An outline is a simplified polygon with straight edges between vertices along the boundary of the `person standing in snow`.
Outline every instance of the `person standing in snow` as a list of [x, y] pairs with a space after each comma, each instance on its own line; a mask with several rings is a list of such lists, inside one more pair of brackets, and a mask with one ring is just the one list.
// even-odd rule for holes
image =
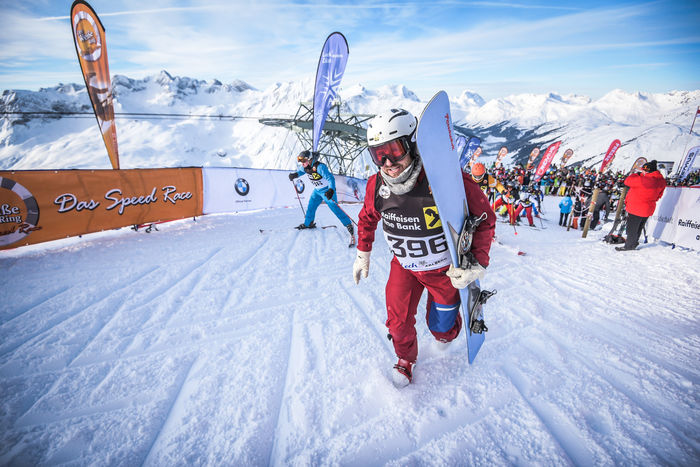
[[297, 155], [297, 160], [302, 168], [289, 174], [289, 180], [292, 181], [302, 175], [306, 174], [310, 183], [314, 188], [309, 200], [305, 216], [304, 222], [295, 228], [300, 229], [316, 228], [315, 219], [315, 214], [319, 206], [325, 198], [330, 209], [338, 218], [352, 236], [354, 236], [354, 230], [352, 221], [342, 210], [337, 203], [337, 195], [335, 191], [335, 178], [327, 166], [318, 160], [318, 154], [306, 150]]
[[661, 198], [666, 186], [666, 182], [663, 176], [657, 169], [657, 161], [653, 160], [643, 165], [641, 173], [633, 173], [625, 179], [624, 184], [629, 187], [625, 200], [625, 208], [628, 214], [626, 230], [627, 234], [625, 245], [614, 248], [618, 251], [634, 250], [638, 246], [640, 236], [648, 218], [655, 210], [657, 201]]
[[572, 210], [573, 202], [569, 194], [566, 194], [564, 198], [559, 204], [560, 214], [559, 225], [566, 227], [568, 224], [568, 217]]
[[605, 209], [607, 217], [607, 214], [610, 210], [610, 199], [608, 195], [607, 190], [601, 189], [596, 200], [596, 203], [594, 207], [592, 219], [590, 227], [594, 231], [600, 220], [600, 211]]
[[415, 328], [418, 303], [425, 288], [428, 292], [426, 315], [427, 324], [438, 345], [446, 346], [459, 335], [462, 325], [462, 318], [459, 313], [460, 300], [458, 290], [483, 277], [489, 262], [489, 251], [495, 228], [495, 217], [487, 198], [469, 174], [461, 173], [470, 213], [475, 216], [486, 215], [474, 233], [471, 251], [473, 262], [470, 269], [454, 268], [451, 264], [447, 243], [421, 159], [415, 145], [417, 120], [410, 112], [402, 109], [392, 109], [375, 116], [368, 125], [367, 134], [370, 155], [380, 170], [368, 179], [364, 204], [359, 215], [357, 253], [353, 268], [353, 278], [357, 285], [362, 277], [368, 277], [371, 252], [377, 226], [381, 220], [385, 238], [393, 254], [385, 292], [387, 315], [386, 322], [398, 361], [391, 371], [395, 386], [405, 386], [412, 381], [414, 365], [418, 355], [417, 333]]

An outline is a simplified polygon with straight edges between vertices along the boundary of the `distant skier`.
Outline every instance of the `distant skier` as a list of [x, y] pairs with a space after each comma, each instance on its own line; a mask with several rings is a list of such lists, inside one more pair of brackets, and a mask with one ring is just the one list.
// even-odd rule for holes
[[404, 386], [412, 381], [412, 370], [418, 356], [418, 344], [415, 330], [417, 307], [424, 289], [428, 290], [426, 320], [432, 335], [445, 346], [459, 335], [462, 325], [462, 319], [459, 313], [460, 300], [458, 291], [477, 279], [482, 278], [489, 263], [489, 251], [495, 228], [495, 216], [489, 205], [488, 200], [469, 174], [461, 173], [470, 214], [478, 216], [485, 212], [486, 218], [474, 232], [471, 252], [475, 261], [471, 269], [454, 268], [451, 264], [447, 243], [428, 181], [415, 145], [417, 119], [404, 109], [392, 109], [377, 115], [369, 124], [367, 134], [370, 155], [380, 171], [368, 179], [364, 204], [359, 216], [357, 254], [353, 267], [353, 276], [356, 283], [368, 275], [371, 251], [377, 225], [381, 221], [385, 238], [393, 252], [385, 293], [387, 314], [386, 324], [398, 359], [392, 374], [395, 386]]
[[519, 222], [520, 216], [523, 210], [525, 211], [528, 222], [530, 227], [534, 227], [533, 214], [533, 201], [529, 192], [523, 190], [520, 195], [519, 201], [514, 215], [516, 222]]
[[297, 155], [297, 160], [303, 168], [289, 174], [289, 180], [292, 181], [305, 173], [314, 189], [309, 199], [304, 222], [295, 228], [300, 229], [316, 228], [315, 219], [315, 214], [319, 206], [325, 198], [330, 209], [335, 214], [354, 239], [354, 230], [352, 221], [342, 210], [337, 203], [337, 195], [335, 191], [335, 179], [333, 175], [326, 165], [317, 160], [318, 153], [312, 153], [306, 149]]

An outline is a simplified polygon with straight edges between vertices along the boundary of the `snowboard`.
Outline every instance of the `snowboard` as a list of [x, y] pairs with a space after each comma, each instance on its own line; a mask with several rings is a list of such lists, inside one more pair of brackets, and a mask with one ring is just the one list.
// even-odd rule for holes
[[[455, 137], [452, 131], [452, 123], [448, 96], [444, 91], [440, 91], [431, 100], [421, 114], [416, 131], [416, 143], [429, 183], [447, 241], [452, 263], [456, 267], [460, 267], [459, 237], [466, 220], [469, 215], [459, 159], [455, 149]], [[472, 364], [485, 339], [483, 321], [483, 310], [481, 305], [492, 293], [487, 291], [482, 292], [478, 281], [474, 281], [467, 288], [459, 290], [461, 302], [460, 306], [466, 329], [469, 363]], [[471, 329], [476, 325], [477, 331], [479, 322], [483, 326], [478, 333]]]

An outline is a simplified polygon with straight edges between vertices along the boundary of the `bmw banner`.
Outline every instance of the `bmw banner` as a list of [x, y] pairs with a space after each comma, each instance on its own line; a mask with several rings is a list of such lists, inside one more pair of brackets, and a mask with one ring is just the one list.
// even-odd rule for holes
[[455, 146], [455, 150], [460, 156], [460, 164], [463, 168], [462, 160], [466, 149], [467, 141], [466, 137], [460, 134], [456, 136]]
[[337, 94], [337, 89], [342, 79], [349, 54], [348, 44], [344, 36], [339, 32], [334, 32], [327, 38], [322, 50], [317, 69], [314, 92], [312, 151], [317, 151], [321, 133], [331, 105]]
[[468, 141], [465, 153], [466, 164], [462, 168], [463, 171], [466, 170], [466, 165], [471, 166], [473, 158], [477, 149], [481, 146], [481, 142], [480, 138], [473, 136]]

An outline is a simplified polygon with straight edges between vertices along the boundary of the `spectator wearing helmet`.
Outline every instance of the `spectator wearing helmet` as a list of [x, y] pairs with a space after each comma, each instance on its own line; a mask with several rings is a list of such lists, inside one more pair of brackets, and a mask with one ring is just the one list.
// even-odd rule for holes
[[418, 343], [415, 325], [418, 303], [425, 288], [428, 292], [425, 318], [429, 329], [439, 345], [446, 345], [459, 335], [462, 325], [462, 318], [459, 313], [460, 301], [458, 290], [483, 276], [489, 263], [489, 251], [495, 228], [495, 217], [484, 194], [468, 173], [461, 173], [470, 214], [478, 216], [485, 213], [486, 217], [474, 233], [471, 252], [475, 261], [469, 269], [453, 268], [444, 232], [423, 166], [415, 144], [417, 120], [411, 113], [403, 109], [391, 109], [377, 115], [368, 123], [367, 136], [370, 156], [380, 170], [367, 181], [365, 201], [359, 216], [357, 254], [353, 267], [353, 277], [357, 285], [362, 277], [368, 277], [371, 252], [377, 226], [381, 220], [385, 238], [393, 253], [385, 294], [387, 314], [386, 322], [398, 361], [393, 367], [392, 377], [396, 386], [404, 386], [412, 382], [413, 368], [418, 356]]
[[617, 251], [633, 250], [637, 248], [640, 236], [648, 218], [655, 210], [657, 202], [663, 194], [666, 184], [664, 177], [657, 169], [657, 161], [653, 160], [643, 165], [641, 172], [630, 174], [623, 183], [629, 188], [625, 200], [625, 207], [628, 216], [626, 230], [627, 235], [624, 247], [616, 247]]
[[480, 188], [488, 198], [489, 188], [489, 181], [486, 175], [486, 168], [482, 163], [478, 162], [471, 165], [471, 176], [474, 181], [478, 184]]
[[338, 205], [337, 196], [335, 189], [335, 178], [327, 166], [318, 160], [318, 153], [304, 150], [297, 157], [297, 161], [300, 167], [296, 172], [291, 172], [289, 175], [290, 182], [303, 175], [306, 175], [310, 184], [313, 188], [306, 210], [304, 222], [295, 228], [300, 229], [316, 228], [315, 219], [315, 214], [320, 204], [325, 200], [331, 210], [350, 233], [351, 241], [354, 241], [354, 230], [352, 221], [343, 211]]
[[524, 209], [530, 227], [534, 227], [533, 216], [533, 201], [531, 195], [528, 191], [523, 190], [520, 193], [518, 202], [515, 211], [514, 216], [518, 224], [519, 222], [520, 216]]

